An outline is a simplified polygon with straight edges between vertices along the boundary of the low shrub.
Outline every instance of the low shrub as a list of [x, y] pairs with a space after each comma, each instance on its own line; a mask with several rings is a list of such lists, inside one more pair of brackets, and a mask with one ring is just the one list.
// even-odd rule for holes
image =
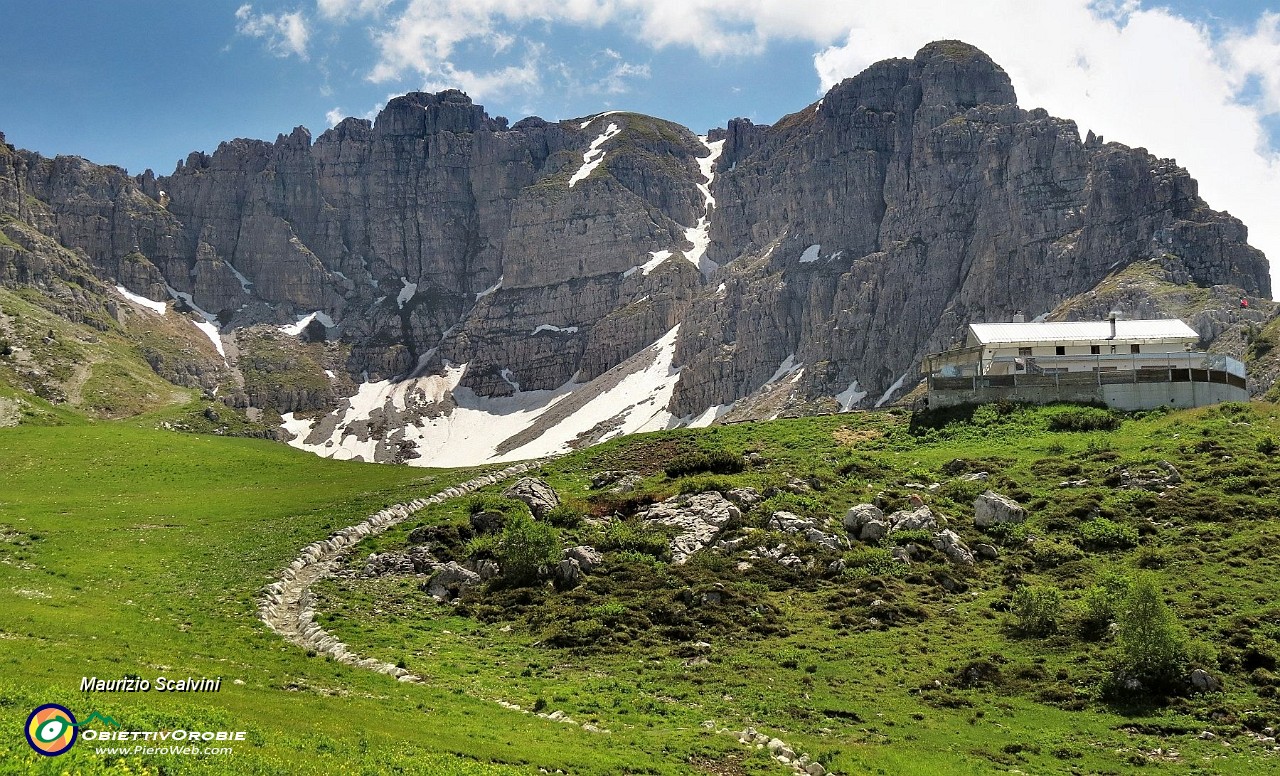
[[1118, 674], [1134, 677], [1147, 689], [1157, 692], [1169, 690], [1179, 684], [1189, 660], [1188, 641], [1174, 613], [1165, 603], [1152, 577], [1146, 573], [1134, 580], [1118, 616], [1119, 634]]
[[1015, 591], [1011, 602], [1010, 609], [1016, 619], [1016, 625], [1019, 631], [1029, 635], [1045, 636], [1057, 631], [1062, 609], [1061, 595], [1056, 588], [1044, 587], [1024, 586]]
[[599, 550], [641, 554], [666, 561], [670, 556], [669, 539], [662, 531], [646, 526], [635, 520], [616, 520], [610, 522], [595, 539], [595, 545]]
[[564, 503], [548, 511], [544, 516], [545, 521], [558, 528], [574, 528], [580, 525], [583, 519], [583, 510], [571, 504]]
[[536, 579], [543, 567], [548, 567], [560, 559], [561, 547], [558, 532], [549, 525], [534, 521], [530, 516], [518, 514], [509, 520], [497, 542], [496, 552], [504, 580], [515, 585], [526, 584]]
[[1060, 411], [1050, 416], [1048, 422], [1049, 431], [1062, 432], [1115, 431], [1121, 424], [1120, 418], [1106, 410], [1094, 407], [1080, 407]]
[[890, 550], [885, 548], [869, 547], [860, 547], [845, 553], [842, 557], [846, 565], [845, 574], [856, 577], [867, 576], [903, 576], [908, 569], [907, 565], [893, 558]]
[[1116, 573], [1103, 574], [1096, 585], [1087, 590], [1083, 598], [1082, 629], [1086, 634], [1092, 636], [1100, 634], [1113, 622], [1118, 618], [1130, 591], [1131, 581], [1128, 576]]
[[1038, 565], [1045, 567], [1054, 567], [1082, 559], [1085, 555], [1081, 549], [1071, 544], [1053, 540], [1042, 540], [1034, 543], [1031, 548], [1031, 555]]
[[1129, 526], [1120, 524], [1106, 518], [1099, 517], [1080, 524], [1079, 533], [1081, 538], [1087, 546], [1098, 548], [1126, 548], [1136, 546], [1138, 542], [1137, 530]]
[[902, 546], [913, 543], [933, 547], [933, 532], [926, 529], [913, 529], [896, 531], [888, 535], [886, 542], [893, 546]]
[[722, 450], [690, 453], [674, 457], [663, 469], [668, 477], [673, 479], [686, 476], [708, 472], [718, 474], [734, 474], [742, 472], [747, 465], [742, 455]]

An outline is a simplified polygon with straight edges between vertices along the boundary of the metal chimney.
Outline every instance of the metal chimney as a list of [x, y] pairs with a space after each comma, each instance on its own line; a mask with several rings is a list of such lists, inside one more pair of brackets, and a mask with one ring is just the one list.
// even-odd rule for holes
[[1119, 311], [1113, 310], [1109, 313], [1110, 331], [1110, 336], [1107, 338], [1112, 340], [1116, 339], [1117, 333], [1117, 324], [1116, 326], [1117, 319], [1120, 315]]

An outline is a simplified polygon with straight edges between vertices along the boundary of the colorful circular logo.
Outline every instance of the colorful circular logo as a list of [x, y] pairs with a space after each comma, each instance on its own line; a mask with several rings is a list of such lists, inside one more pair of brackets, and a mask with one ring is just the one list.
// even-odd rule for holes
[[28, 718], [25, 728], [26, 740], [35, 751], [45, 756], [55, 756], [63, 754], [72, 747], [77, 737], [78, 732], [76, 718], [69, 709], [57, 704], [46, 704], [36, 708]]

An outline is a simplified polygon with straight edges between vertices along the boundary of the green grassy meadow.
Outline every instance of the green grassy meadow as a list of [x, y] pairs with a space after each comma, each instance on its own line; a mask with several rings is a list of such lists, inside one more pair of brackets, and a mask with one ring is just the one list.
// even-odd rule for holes
[[[1127, 773], [1142, 768], [1174, 773], [1273, 773], [1280, 761], [1263, 731], [1280, 723], [1274, 668], [1280, 649], [1277, 500], [1280, 460], [1269, 440], [1280, 440], [1276, 405], [1258, 403], [1125, 418], [1114, 431], [1049, 431], [1056, 408], [981, 408], [969, 416], [920, 425], [905, 414], [863, 413], [623, 438], [555, 461], [541, 471], [571, 511], [603, 516], [675, 494], [748, 485], [767, 491], [799, 476], [814, 484], [808, 493], [779, 492], [744, 515], [742, 530], [778, 509], [837, 521], [849, 505], [878, 496], [892, 505], [917, 492], [968, 541], [999, 544], [1002, 558], [965, 571], [929, 554], [908, 569], [883, 562], [887, 547], [850, 549], [844, 574], [799, 573], [761, 562], [743, 573], [715, 554], [679, 567], [640, 552], [606, 552], [606, 563], [574, 591], [545, 586], [477, 591], [453, 607], [432, 602], [413, 577], [338, 577], [318, 584], [317, 620], [359, 653], [403, 664], [429, 681], [417, 686], [306, 654], [257, 620], [255, 596], [301, 547], [388, 504], [427, 495], [476, 473], [325, 461], [275, 443], [155, 430], [160, 415], [129, 422], [86, 422], [61, 414], [54, 425], [0, 428], [0, 729], [0, 773], [406, 773], [757, 774], [790, 772], [761, 750], [715, 730], [752, 727], [785, 740], [841, 774]], [[1116, 650], [1108, 639], [1082, 637], [1076, 620], [1085, 592], [1106, 572], [1153, 574], [1189, 637], [1205, 646], [1224, 691], [1147, 703], [1108, 699], [1100, 690]], [[19, 731], [31, 708], [48, 701], [116, 717], [126, 729], [213, 728], [249, 731], [227, 757], [97, 756], [87, 741], [57, 759], [31, 752]], [[126, 677], [222, 676], [222, 692], [196, 695], [80, 693], [81, 676]], [[1066, 604], [1056, 633], [1030, 637], [1015, 630], [1006, 602], [1023, 584], [1056, 587]], [[972, 527], [972, 498], [986, 486], [1015, 496], [1031, 513], [1023, 527], [996, 537]], [[370, 552], [401, 548], [414, 527], [464, 524], [471, 504], [463, 498], [435, 506], [358, 548], [353, 568]], [[661, 469], [672, 457], [698, 451], [757, 453], [759, 462], [736, 474], [669, 478]], [[1143, 471], [1172, 460], [1186, 481], [1163, 494], [1115, 488], [1117, 467]], [[624, 467], [645, 475], [635, 494], [615, 498], [588, 488], [592, 473]], [[495, 700], [568, 715], [611, 731], [599, 733], [501, 708]], [[721, 613], [679, 603], [718, 584], [727, 596]], [[600, 527], [570, 520], [560, 530], [564, 541], [600, 541]], [[1118, 526], [1114, 543], [1098, 542], [1100, 518]], [[956, 474], [988, 470], [983, 484]], [[985, 670], [971, 682], [963, 672], [977, 663]]]
[[[743, 527], [758, 526], [776, 509], [837, 521], [849, 505], [874, 498], [899, 505], [916, 492], [970, 543], [998, 543], [1002, 558], [965, 571], [934, 553], [906, 568], [883, 562], [891, 544], [845, 552], [849, 570], [832, 578], [820, 568], [839, 553], [820, 554], [816, 572], [798, 573], [764, 561], [743, 572], [716, 552], [682, 567], [617, 551], [577, 589], [557, 592], [548, 586], [467, 593], [456, 606], [435, 604], [411, 578], [334, 578], [320, 583], [322, 623], [351, 647], [438, 681], [458, 681], [471, 694], [567, 715], [603, 728], [651, 735], [698, 773], [782, 773], [765, 752], [706, 730], [754, 728], [785, 740], [839, 773], [1126, 773], [1145, 766], [1172, 773], [1272, 773], [1280, 764], [1266, 729], [1280, 723], [1273, 671], [1280, 631], [1276, 504], [1279, 467], [1269, 440], [1280, 438], [1275, 405], [1257, 403], [1125, 418], [1113, 431], [1050, 431], [1059, 408], [980, 408], [970, 416], [919, 426], [907, 414], [867, 413], [661, 433], [617, 440], [549, 463], [540, 473], [583, 516], [610, 514], [677, 494], [749, 485], [766, 492], [798, 477], [815, 484], [808, 494], [778, 493], [745, 514]], [[1224, 683], [1224, 691], [1151, 701], [1106, 696], [1117, 648], [1110, 637], [1086, 632], [1082, 620], [1086, 593], [1107, 574], [1152, 574], [1187, 635]], [[1054, 587], [1065, 601], [1056, 631], [1044, 637], [1022, 634], [1008, 611], [1011, 593], [1022, 585]], [[1003, 536], [973, 528], [973, 498], [987, 487], [1013, 495], [1030, 508], [1028, 522]], [[738, 474], [671, 478], [662, 472], [664, 462], [697, 451], [755, 452], [764, 460]], [[351, 566], [362, 569], [365, 551], [396, 550], [418, 526], [466, 524], [468, 502], [437, 506], [361, 547]], [[1175, 462], [1186, 482], [1162, 493], [1118, 489], [1120, 468], [1146, 473], [1161, 460]], [[625, 467], [647, 475], [635, 493], [618, 498], [588, 488], [593, 473]], [[560, 528], [565, 544], [600, 542], [602, 533], [588, 522]], [[725, 592], [719, 607], [682, 603], [714, 587]], [[956, 475], [982, 470], [991, 475], [984, 483], [965, 481]], [[484, 505], [502, 506], [495, 487]]]

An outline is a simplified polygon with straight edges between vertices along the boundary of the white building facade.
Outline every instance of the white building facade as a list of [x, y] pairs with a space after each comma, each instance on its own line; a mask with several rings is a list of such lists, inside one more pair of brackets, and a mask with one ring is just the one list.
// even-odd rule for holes
[[1030, 402], [1071, 401], [1100, 402], [1118, 409], [1133, 410], [1164, 406], [1185, 407], [1248, 399], [1244, 365], [1235, 359], [1198, 350], [1199, 335], [1179, 319], [1121, 320], [1115, 316], [1104, 321], [982, 323], [970, 325], [964, 346], [928, 356], [925, 364], [931, 407], [1005, 399]]

